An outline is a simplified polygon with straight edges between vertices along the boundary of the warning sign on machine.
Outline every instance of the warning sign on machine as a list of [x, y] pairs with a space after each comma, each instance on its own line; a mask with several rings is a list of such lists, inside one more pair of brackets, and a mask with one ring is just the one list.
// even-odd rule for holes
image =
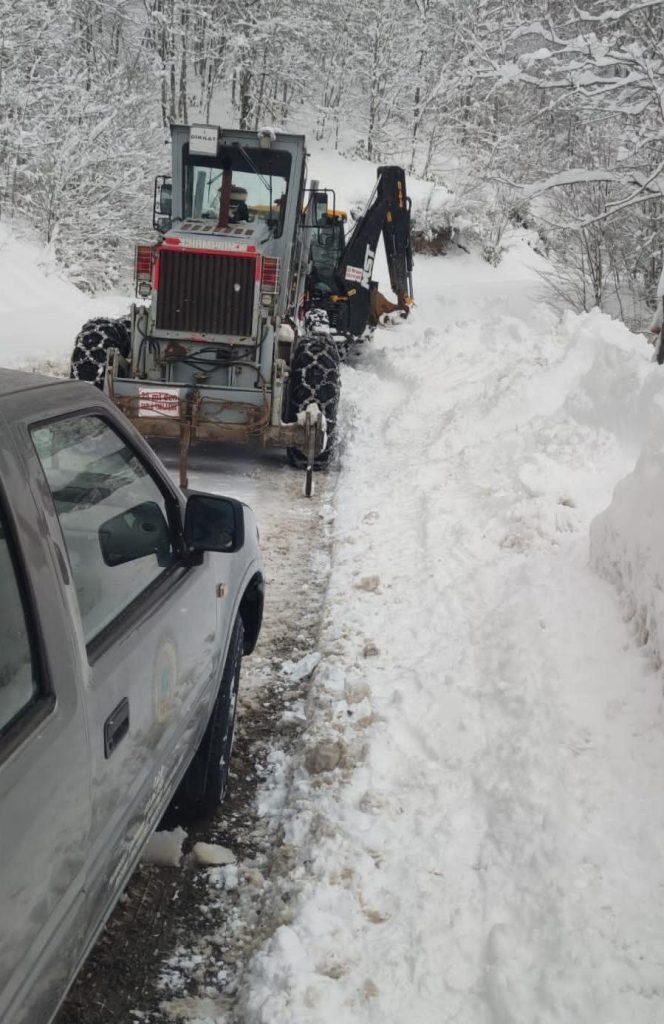
[[142, 386], [139, 389], [138, 416], [166, 416], [178, 418], [179, 413], [179, 390], [167, 390], [156, 387]]

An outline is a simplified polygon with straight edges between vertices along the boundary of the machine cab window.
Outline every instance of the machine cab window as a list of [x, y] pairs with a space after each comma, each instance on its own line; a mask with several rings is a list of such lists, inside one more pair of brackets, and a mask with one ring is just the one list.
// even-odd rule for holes
[[257, 148], [247, 149], [237, 146], [220, 148], [218, 156], [210, 157], [185, 153], [184, 214], [187, 220], [218, 222], [220, 214], [220, 203], [225, 170], [230, 179], [228, 224], [233, 225], [249, 225], [259, 222], [264, 222], [277, 238], [281, 234], [290, 172], [291, 157], [288, 153]]

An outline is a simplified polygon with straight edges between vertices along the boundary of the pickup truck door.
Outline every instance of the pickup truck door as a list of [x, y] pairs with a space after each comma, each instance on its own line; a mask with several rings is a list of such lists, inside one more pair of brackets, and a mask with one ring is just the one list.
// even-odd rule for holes
[[36, 1024], [49, 1018], [79, 962], [85, 946], [86, 922], [84, 891], [90, 824], [90, 755], [83, 701], [82, 649], [72, 625], [76, 597], [48, 537], [48, 524], [26, 484], [26, 469], [0, 415], [3, 440], [0, 455], [0, 793], [0, 1020], [18, 1024]]
[[220, 680], [227, 629], [218, 630], [218, 556], [206, 555], [200, 565], [188, 566], [183, 555], [179, 500], [169, 479], [106, 411], [71, 415], [31, 426], [34, 445], [53, 497], [78, 597], [82, 637], [89, 665], [88, 704], [92, 766], [92, 837], [88, 885], [92, 917], [102, 917], [122, 889], [149, 833], [156, 826], [204, 728]]

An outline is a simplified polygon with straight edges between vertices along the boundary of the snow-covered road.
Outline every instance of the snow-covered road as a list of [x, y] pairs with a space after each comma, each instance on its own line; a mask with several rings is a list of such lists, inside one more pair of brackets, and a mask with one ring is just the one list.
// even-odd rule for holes
[[238, 1019], [263, 1024], [386, 1024], [545, 1024], [642, 1024], [664, 1020], [664, 801], [664, 739], [661, 674], [622, 615], [617, 592], [590, 567], [588, 528], [660, 419], [661, 381], [645, 344], [599, 313], [557, 321], [540, 303], [534, 257], [522, 246], [496, 271], [474, 258], [420, 261], [417, 268], [419, 307], [409, 324], [380, 333], [344, 375], [342, 471], [336, 492], [333, 559], [320, 646], [323, 657], [310, 688], [304, 748], [263, 795], [263, 812], [281, 823], [293, 861], [290, 872], [272, 879], [281, 924], [244, 973]]
[[[245, 666], [242, 729], [258, 729], [260, 821], [219, 820], [212, 834], [237, 850], [238, 866], [210, 870], [207, 888], [198, 878], [180, 946], [133, 1001], [132, 1020], [229, 1024], [659, 1024], [664, 1018], [664, 800], [664, 729], [661, 667], [664, 651], [664, 378], [644, 341], [601, 314], [555, 317], [542, 302], [536, 256], [518, 239], [497, 270], [466, 254], [416, 261], [418, 306], [409, 322], [377, 333], [343, 370], [339, 473], [326, 478], [312, 504], [302, 499], [296, 477], [273, 459], [227, 458], [200, 448], [192, 456], [192, 485], [235, 493], [257, 507], [272, 583], [261, 652]], [[14, 283], [1, 302], [3, 363], [64, 365], [74, 325], [102, 306], [81, 301], [66, 283], [48, 277], [37, 289], [31, 253], [0, 245], [0, 264]], [[84, 987], [118, 989], [103, 957], [76, 986], [83, 1000], [64, 1009], [65, 1020], [84, 1020], [91, 1006]], [[310, 682], [293, 662], [311, 650], [320, 621], [319, 663]], [[127, 1006], [102, 997], [103, 1024], [127, 1019]], [[50, 332], [43, 350], [33, 339], [47, 318]], [[106, 932], [112, 948], [123, 929], [122, 918]], [[169, 891], [187, 890], [186, 866]]]

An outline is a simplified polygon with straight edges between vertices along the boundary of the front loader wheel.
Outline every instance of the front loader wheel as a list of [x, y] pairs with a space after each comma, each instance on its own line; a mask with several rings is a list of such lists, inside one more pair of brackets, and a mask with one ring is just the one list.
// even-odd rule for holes
[[70, 378], [89, 382], [103, 390], [104, 376], [107, 360], [107, 353], [110, 348], [117, 348], [124, 358], [129, 357], [131, 345], [131, 322], [129, 318], [114, 319], [108, 318], [94, 318], [84, 324], [76, 338], [70, 364]]
[[[340, 392], [340, 359], [336, 343], [330, 335], [320, 335], [304, 336], [297, 346], [290, 369], [289, 394], [289, 413], [292, 421], [312, 403], [317, 403], [326, 418], [327, 444], [325, 450], [315, 457], [315, 466], [320, 467], [327, 464], [334, 452], [336, 441], [337, 414]], [[300, 468], [307, 465], [307, 455], [298, 448], [290, 447], [287, 452], [290, 463]]]

